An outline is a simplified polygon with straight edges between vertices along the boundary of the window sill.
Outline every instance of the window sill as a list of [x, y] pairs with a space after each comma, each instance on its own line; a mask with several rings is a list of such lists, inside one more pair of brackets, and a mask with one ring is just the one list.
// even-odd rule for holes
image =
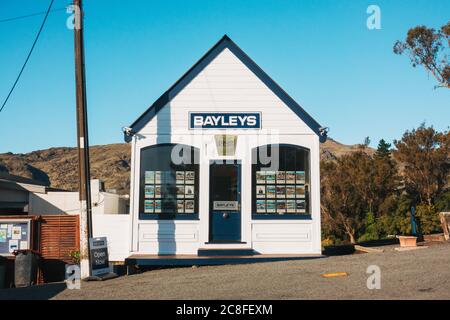
[[252, 220], [312, 220], [312, 219], [311, 215], [305, 214], [282, 214], [284, 215], [276, 214], [252, 214]]
[[139, 216], [139, 220], [160, 220], [164, 221], [171, 220], [191, 220], [198, 221], [200, 220], [198, 214], [176, 214], [178, 215], [172, 214], [150, 214], [146, 213], [144, 214], [140, 213]]

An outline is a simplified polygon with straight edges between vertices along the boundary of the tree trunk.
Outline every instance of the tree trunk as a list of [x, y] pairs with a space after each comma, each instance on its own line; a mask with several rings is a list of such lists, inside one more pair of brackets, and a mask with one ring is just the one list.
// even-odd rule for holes
[[355, 244], [356, 242], [355, 238], [353, 233], [349, 233], [349, 232], [347, 233], [350, 239], [351, 244]]
[[356, 243], [355, 238], [355, 230], [350, 225], [346, 223], [345, 219], [343, 219], [342, 223], [344, 228], [344, 232], [348, 235], [351, 243], [354, 244]]

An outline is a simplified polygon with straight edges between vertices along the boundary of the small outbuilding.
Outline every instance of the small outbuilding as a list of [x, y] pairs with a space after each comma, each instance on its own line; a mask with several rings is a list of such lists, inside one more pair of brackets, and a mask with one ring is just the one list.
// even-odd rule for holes
[[131, 175], [131, 255], [197, 254], [205, 250], [250, 250], [263, 254], [321, 254], [321, 246], [319, 144], [326, 139], [326, 130], [297, 103], [226, 35], [219, 41], [129, 127], [124, 129], [126, 141], [131, 143], [132, 156]]

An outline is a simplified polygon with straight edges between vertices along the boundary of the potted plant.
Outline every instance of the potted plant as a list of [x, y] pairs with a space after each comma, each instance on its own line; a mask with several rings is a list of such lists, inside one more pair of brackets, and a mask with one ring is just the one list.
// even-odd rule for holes
[[80, 263], [80, 251], [78, 250], [73, 250], [69, 252], [69, 255], [72, 260], [72, 264], [79, 265]]
[[398, 237], [400, 244], [401, 247], [416, 247], [417, 245], [417, 236], [409, 235], [404, 235], [402, 236], [398, 236]]

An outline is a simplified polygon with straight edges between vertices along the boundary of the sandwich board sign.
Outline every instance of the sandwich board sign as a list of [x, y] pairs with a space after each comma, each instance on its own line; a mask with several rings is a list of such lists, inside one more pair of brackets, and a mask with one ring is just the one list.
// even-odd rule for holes
[[98, 237], [89, 239], [90, 251], [90, 262], [91, 266], [92, 276], [98, 276], [107, 274], [111, 272], [111, 267], [110, 269], [109, 262], [107, 244], [107, 237]]

